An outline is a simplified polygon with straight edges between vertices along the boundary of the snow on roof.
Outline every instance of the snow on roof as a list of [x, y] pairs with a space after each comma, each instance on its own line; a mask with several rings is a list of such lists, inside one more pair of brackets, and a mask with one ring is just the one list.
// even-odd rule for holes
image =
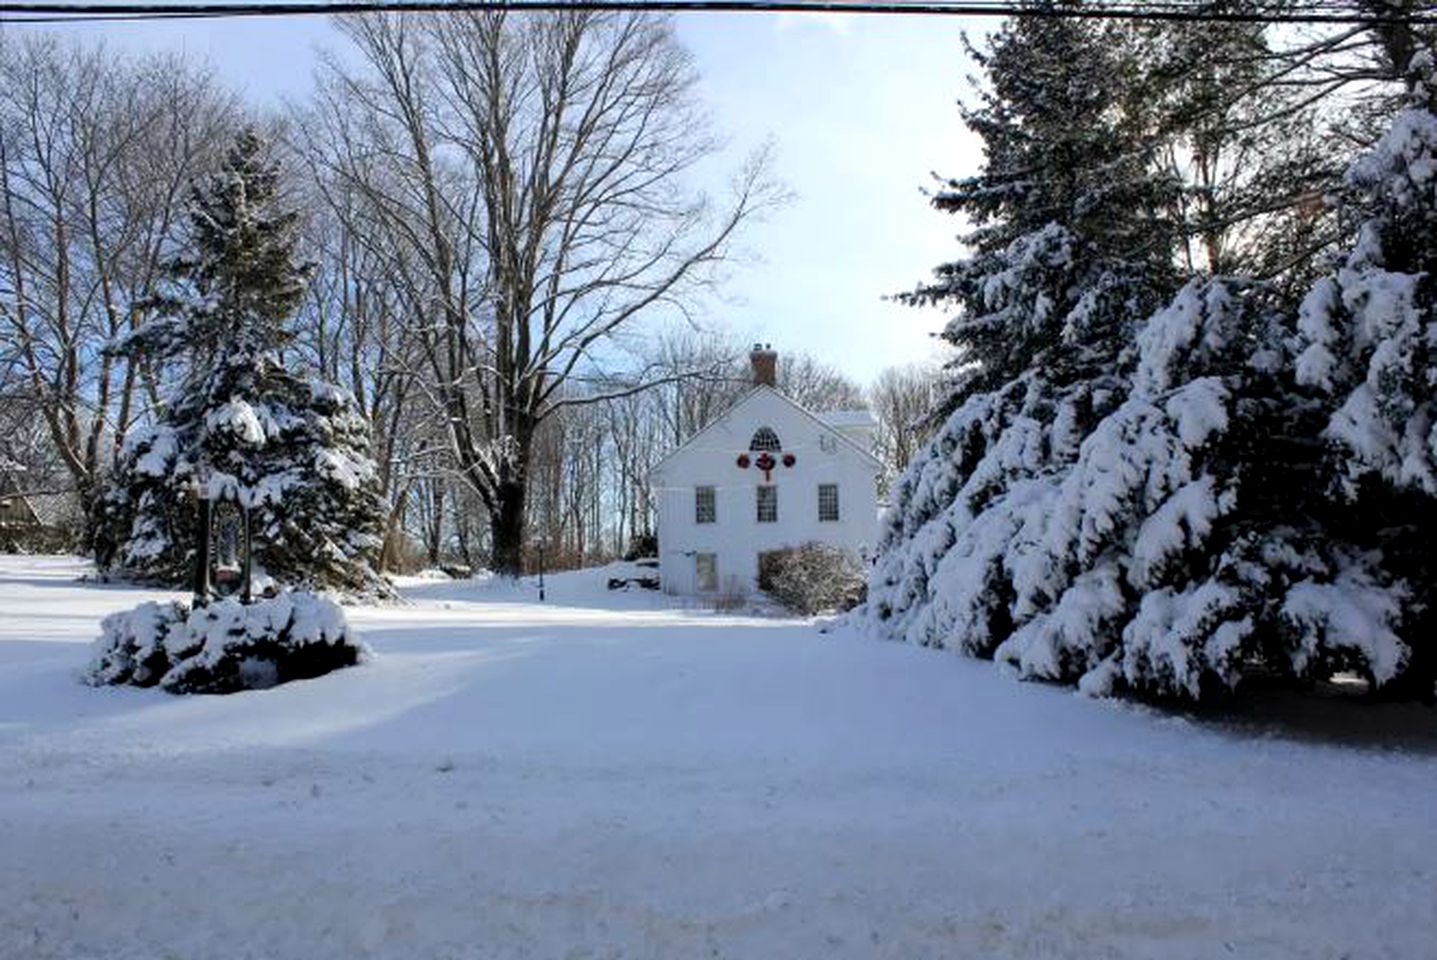
[[[78, 517], [78, 505], [73, 495], [68, 493], [40, 492], [36, 493], [8, 492], [0, 497], [12, 510], [10, 522], [26, 525], [32, 522], [41, 526], [50, 527], [64, 526]], [[17, 519], [25, 514], [14, 512], [17, 504], [27, 508], [29, 514], [33, 516], [33, 521]]]
[[848, 409], [820, 412], [814, 414], [822, 421], [835, 428], [853, 427], [857, 426], [871, 427], [876, 425], [876, 420], [870, 411], [866, 409]]
[[44, 526], [62, 526], [77, 519], [79, 511], [76, 499], [71, 493], [32, 493], [25, 496], [36, 516], [37, 521]]

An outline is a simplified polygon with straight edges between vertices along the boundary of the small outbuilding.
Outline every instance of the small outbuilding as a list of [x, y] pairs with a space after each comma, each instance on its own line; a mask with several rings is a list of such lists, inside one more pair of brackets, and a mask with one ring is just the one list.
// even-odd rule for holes
[[883, 466], [871, 451], [875, 421], [867, 410], [812, 413], [776, 389], [777, 355], [768, 345], [756, 345], [750, 355], [754, 385], [732, 408], [661, 460], [649, 474], [657, 508], [660, 576], [664, 591], [677, 594], [747, 594], [757, 587], [761, 556], [768, 552], [818, 541], [866, 556], [875, 545], [878, 529], [877, 484]]
[[26, 491], [13, 473], [0, 472], [0, 552], [51, 550], [63, 549], [70, 545], [77, 522], [77, 509], [73, 495], [67, 493]]

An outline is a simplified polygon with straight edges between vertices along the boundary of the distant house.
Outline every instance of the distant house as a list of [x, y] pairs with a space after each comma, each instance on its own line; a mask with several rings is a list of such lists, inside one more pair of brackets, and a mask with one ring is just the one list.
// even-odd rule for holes
[[13, 473], [0, 473], [0, 550], [33, 549], [52, 549], [66, 541], [76, 525], [76, 506], [72, 494], [60, 492], [26, 492]]
[[756, 588], [761, 555], [768, 551], [815, 541], [866, 553], [875, 545], [877, 530], [877, 480], [883, 466], [870, 451], [875, 423], [868, 411], [810, 412], [776, 389], [777, 355], [765, 345], [756, 345], [750, 356], [755, 384], [730, 410], [660, 461], [649, 474], [658, 513], [658, 544], [662, 589], [676, 594], [747, 593]]

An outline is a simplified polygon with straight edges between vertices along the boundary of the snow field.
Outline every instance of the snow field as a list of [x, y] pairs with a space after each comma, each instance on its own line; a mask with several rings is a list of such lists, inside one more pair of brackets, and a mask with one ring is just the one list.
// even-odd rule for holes
[[177, 697], [153, 690], [83, 688], [75, 679], [103, 615], [163, 594], [77, 583], [70, 560], [0, 559], [0, 958], [579, 958], [1432, 957], [1437, 923], [1437, 736], [1394, 752], [1214, 727], [999, 677], [991, 663], [818, 630], [806, 622], [672, 610], [649, 594], [606, 594], [595, 573], [552, 577], [548, 605], [533, 604], [532, 590], [482, 583], [410, 582], [407, 606], [350, 609], [350, 620], [379, 654], [375, 662], [311, 681], [226, 697]]

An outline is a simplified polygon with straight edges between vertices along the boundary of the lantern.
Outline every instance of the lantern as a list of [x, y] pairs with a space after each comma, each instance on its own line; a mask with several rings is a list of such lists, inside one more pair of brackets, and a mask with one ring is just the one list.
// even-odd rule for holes
[[198, 522], [194, 585], [194, 606], [205, 606], [211, 598], [237, 596], [244, 604], [252, 601], [252, 568], [250, 512], [236, 491], [228, 491], [215, 498], [203, 483], [195, 483], [190, 489], [197, 502]]

